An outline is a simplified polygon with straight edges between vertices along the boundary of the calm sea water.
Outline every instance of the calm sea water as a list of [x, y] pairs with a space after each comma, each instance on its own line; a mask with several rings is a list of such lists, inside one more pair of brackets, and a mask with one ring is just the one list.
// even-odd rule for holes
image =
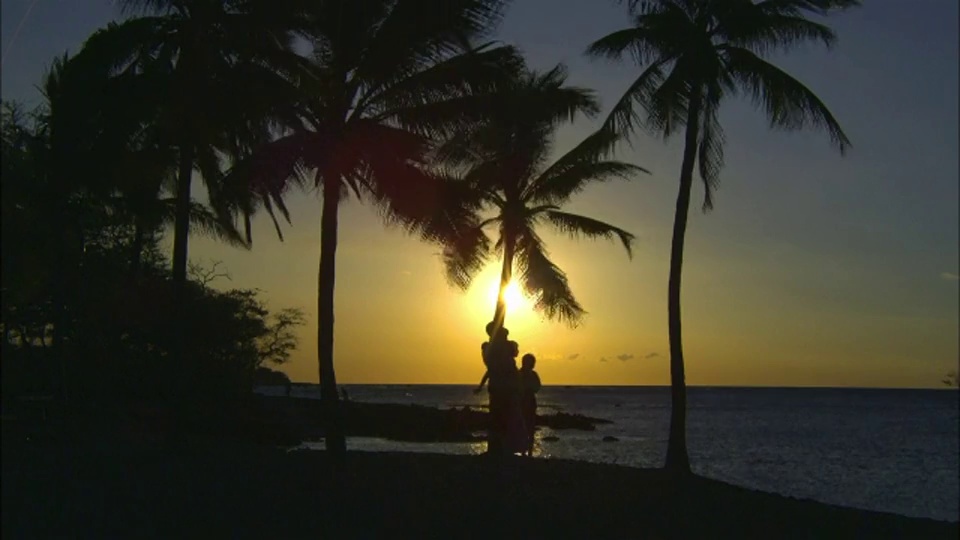
[[[957, 522], [960, 499], [960, 435], [958, 431], [958, 391], [926, 390], [767, 388], [725, 388], [691, 387], [688, 392], [688, 442], [692, 468], [698, 474], [757, 489], [835, 504]], [[540, 429], [535, 453], [543, 458], [564, 458], [642, 467], [661, 467], [665, 456], [669, 421], [669, 388], [660, 387], [545, 387], [538, 396], [541, 413], [564, 411], [613, 420], [613, 424], [599, 426], [595, 432]], [[412, 403], [443, 408], [486, 405], [486, 394], [473, 395], [469, 386], [423, 385], [347, 385], [351, 400], [392, 403]], [[470, 454], [485, 451], [485, 444], [412, 444], [365, 438], [351, 438], [348, 447], [360, 450], [398, 450]], [[293, 395], [319, 397], [316, 386], [296, 386]], [[608, 434], [620, 439], [614, 443], [601, 441]], [[262, 388], [263, 393], [280, 393], [280, 389]], [[541, 440], [551, 435], [560, 438], [554, 442]]]

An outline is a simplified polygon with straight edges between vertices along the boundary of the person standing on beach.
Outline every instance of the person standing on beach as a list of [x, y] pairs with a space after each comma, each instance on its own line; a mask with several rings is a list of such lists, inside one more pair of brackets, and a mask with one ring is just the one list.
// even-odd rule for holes
[[487, 326], [487, 331], [491, 338], [488, 343], [484, 343], [481, 349], [486, 370], [480, 385], [474, 392], [479, 392], [484, 383], [488, 381], [489, 407], [488, 453], [492, 455], [510, 454], [519, 451], [517, 443], [517, 424], [521, 422], [519, 412], [519, 383], [515, 359], [519, 351], [518, 343], [507, 339], [509, 332], [506, 328], [495, 329], [494, 324], [490, 322]]
[[526, 432], [526, 445], [525, 454], [531, 457], [534, 444], [534, 437], [536, 422], [537, 403], [536, 394], [541, 389], [541, 382], [538, 374], [534, 369], [536, 361], [534, 355], [527, 353], [522, 358], [522, 365], [519, 373], [520, 379], [520, 406]]

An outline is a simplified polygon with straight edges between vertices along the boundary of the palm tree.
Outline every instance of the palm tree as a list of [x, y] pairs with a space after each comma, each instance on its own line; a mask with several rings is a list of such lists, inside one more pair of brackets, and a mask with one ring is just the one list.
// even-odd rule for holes
[[[130, 261], [133, 275], [137, 274], [146, 236], [157, 233], [163, 226], [174, 223], [181, 206], [178, 199], [165, 193], [176, 191], [177, 150], [163, 143], [163, 132], [142, 120], [144, 87], [155, 82], [153, 78], [122, 73], [110, 78], [91, 66], [89, 57], [78, 58], [65, 55], [55, 59], [43, 81], [42, 90], [47, 100], [42, 126], [50, 141], [50, 177], [69, 186], [68, 192], [89, 196], [94, 195], [114, 214], [121, 215], [131, 223], [134, 230]], [[217, 212], [197, 202], [187, 201], [189, 222], [201, 231], [239, 247], [249, 246], [249, 234], [246, 239], [236, 229], [230, 212]]]
[[280, 191], [290, 184], [313, 184], [322, 198], [320, 252], [318, 279], [318, 370], [326, 421], [325, 448], [338, 457], [346, 451], [334, 366], [334, 295], [339, 203], [351, 195], [377, 205], [385, 219], [430, 239], [440, 238], [456, 224], [455, 216], [442, 213], [444, 193], [441, 180], [425, 167], [430, 138], [478, 121], [487, 103], [486, 89], [522, 64], [514, 48], [490, 44], [475, 46], [474, 41], [490, 33], [500, 19], [504, 2], [499, 0], [332, 0], [310, 4], [307, 35], [312, 46], [309, 64], [299, 73], [302, 125], [259, 149], [252, 158], [235, 165], [226, 181], [235, 185], [258, 184]]
[[[221, 192], [218, 184], [226, 158], [237, 155], [253, 141], [259, 141], [292, 98], [291, 87], [278, 68], [296, 63], [292, 49], [298, 14], [292, 3], [285, 9], [276, 9], [263, 0], [122, 0], [123, 11], [149, 14], [109, 25], [89, 38], [78, 58], [89, 75], [115, 79], [118, 85], [131, 91], [127, 101], [140, 107], [129, 111], [127, 122], [138, 122], [157, 132], [155, 139], [176, 151], [175, 212], [172, 266], [173, 281], [181, 284], [186, 280], [188, 239], [190, 226], [192, 173], [198, 169], [213, 203]], [[222, 201], [213, 205], [218, 210], [237, 207]], [[220, 216], [221, 221], [229, 221], [233, 216]]]
[[[515, 266], [526, 294], [536, 299], [534, 308], [548, 317], [576, 325], [586, 313], [571, 291], [565, 273], [552, 261], [536, 229], [545, 224], [574, 237], [620, 239], [629, 257], [634, 236], [629, 232], [595, 219], [562, 211], [561, 206], [588, 184], [618, 178], [627, 179], [645, 169], [622, 162], [603, 160], [602, 156], [617, 142], [617, 136], [608, 132], [597, 132], [565, 154], [550, 162], [556, 130], [563, 121], [572, 119], [577, 112], [595, 116], [599, 108], [591, 92], [580, 88], [565, 86], [566, 74], [562, 65], [544, 73], [526, 73], [503, 91], [502, 101], [492, 112], [490, 120], [478, 128], [457, 134], [438, 149], [438, 158], [456, 168], [466, 188], [467, 211], [492, 209], [493, 215], [487, 219], [474, 218], [472, 225], [461, 230], [456, 242], [445, 250], [444, 258], [448, 281], [463, 289], [469, 286], [477, 272], [485, 266], [491, 243], [483, 229], [497, 227], [495, 247], [502, 265], [499, 292], [493, 319], [495, 326], [502, 327], [506, 314], [505, 292], [513, 277]], [[564, 96], [554, 103], [564, 103], [565, 107], [545, 106], [539, 96], [546, 94]]]
[[717, 185], [722, 164], [724, 139], [717, 113], [724, 97], [743, 92], [767, 113], [772, 128], [801, 129], [810, 126], [825, 129], [842, 154], [850, 144], [841, 127], [821, 100], [800, 82], [764, 59], [765, 55], [810, 41], [820, 41], [830, 48], [837, 39], [831, 29], [806, 17], [811, 14], [820, 16], [859, 4], [859, 0], [712, 0], [628, 0], [633, 26], [607, 35], [589, 46], [588, 55], [619, 60], [626, 52], [644, 69], [609, 114], [602, 129], [629, 134], [638, 124], [667, 138], [683, 126], [685, 142], [673, 232], [668, 298], [672, 410], [666, 468], [683, 474], [690, 471], [685, 432], [686, 394], [681, 333], [680, 302], [682, 257], [693, 175], [696, 165], [705, 189], [704, 212], [713, 207], [712, 191]]

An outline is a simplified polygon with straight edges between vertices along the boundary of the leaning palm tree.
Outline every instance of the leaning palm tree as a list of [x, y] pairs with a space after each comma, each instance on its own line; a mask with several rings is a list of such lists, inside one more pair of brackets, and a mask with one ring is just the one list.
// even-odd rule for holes
[[346, 450], [334, 369], [334, 296], [339, 204], [351, 195], [376, 205], [387, 220], [435, 240], [456, 224], [455, 216], [444, 214], [442, 181], [425, 166], [431, 138], [477, 122], [483, 115], [493, 83], [516, 71], [522, 60], [512, 47], [473, 44], [477, 39], [489, 34], [500, 20], [504, 2], [499, 0], [333, 0], [313, 3], [307, 11], [307, 35], [312, 46], [309, 62], [298, 75], [302, 125], [260, 148], [252, 158], [235, 165], [225, 180], [229, 185], [257, 184], [279, 190], [291, 184], [313, 184], [322, 199], [318, 293], [318, 369], [322, 400], [327, 421], [325, 443], [327, 450], [338, 456]]
[[[646, 170], [634, 165], [601, 158], [617, 141], [617, 136], [608, 132], [595, 133], [568, 152], [551, 162], [553, 144], [558, 126], [578, 113], [594, 116], [600, 109], [590, 91], [565, 85], [566, 73], [562, 65], [544, 73], [526, 73], [502, 91], [502, 100], [492, 112], [489, 121], [475, 129], [457, 134], [440, 146], [436, 154], [442, 162], [454, 167], [454, 173], [466, 187], [466, 209], [493, 213], [486, 219], [475, 218], [473, 226], [465, 227], [443, 253], [448, 280], [463, 290], [468, 287], [478, 271], [484, 267], [492, 249], [484, 228], [496, 227], [495, 251], [501, 262], [500, 285], [493, 318], [495, 326], [502, 327], [506, 314], [505, 291], [513, 279], [515, 267], [526, 294], [535, 299], [534, 308], [549, 318], [576, 325], [586, 312], [572, 293], [566, 274], [551, 260], [537, 229], [543, 224], [574, 237], [619, 239], [630, 257], [634, 235], [624, 230], [596, 219], [562, 211], [561, 207], [590, 183], [630, 177]], [[573, 105], [565, 110], [546, 106], [537, 98], [544, 93], [566, 94], [566, 101]]]
[[831, 28], [807, 18], [858, 5], [858, 0], [701, 0], [628, 0], [633, 25], [595, 41], [587, 51], [592, 56], [618, 60], [626, 53], [644, 69], [613, 108], [602, 129], [627, 134], [640, 125], [667, 138], [683, 128], [685, 142], [673, 232], [668, 297], [672, 410], [666, 468], [683, 474], [690, 470], [686, 441], [686, 394], [681, 333], [680, 302], [682, 256], [695, 166], [705, 187], [704, 212], [711, 208], [722, 165], [724, 140], [718, 114], [722, 99], [742, 92], [767, 112], [772, 128], [801, 129], [810, 126], [825, 129], [842, 154], [851, 143], [829, 110], [814, 93], [798, 81], [763, 58], [771, 52], [786, 50], [808, 41], [819, 41], [830, 47], [836, 39]]

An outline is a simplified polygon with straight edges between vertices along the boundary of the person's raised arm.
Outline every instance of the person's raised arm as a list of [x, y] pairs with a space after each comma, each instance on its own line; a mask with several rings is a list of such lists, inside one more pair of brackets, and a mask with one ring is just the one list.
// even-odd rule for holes
[[472, 391], [476, 394], [481, 392], [484, 386], [488, 380], [489, 378], [489, 372], [490, 371], [486, 370], [478, 386]]
[[485, 370], [481, 380], [478, 386], [472, 391], [476, 394], [481, 392], [484, 386], [487, 382], [489, 378], [489, 366], [488, 361], [486, 357], [486, 351], [488, 343], [485, 342], [481, 344], [481, 353], [484, 365], [485, 365]]

